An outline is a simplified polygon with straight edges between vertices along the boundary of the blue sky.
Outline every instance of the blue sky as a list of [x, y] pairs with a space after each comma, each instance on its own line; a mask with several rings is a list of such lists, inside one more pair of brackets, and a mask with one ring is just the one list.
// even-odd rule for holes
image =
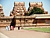
[[14, 6], [14, 2], [25, 2], [25, 6], [27, 10], [29, 6], [29, 2], [42, 2], [43, 4], [43, 6], [44, 10], [48, 11], [49, 15], [50, 13], [50, 0], [0, 0], [0, 4], [2, 4], [4, 13], [7, 17], [8, 16], [10, 15], [10, 11], [12, 10]]

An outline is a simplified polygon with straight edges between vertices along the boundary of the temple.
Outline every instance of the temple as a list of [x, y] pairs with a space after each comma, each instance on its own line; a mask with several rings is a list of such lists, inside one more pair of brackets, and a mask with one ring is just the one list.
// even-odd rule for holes
[[[10, 12], [10, 16], [5, 16], [3, 10], [2, 5], [0, 5], [0, 27], [9, 26], [13, 23], [11, 22], [13, 22], [15, 26], [28, 27], [26, 26], [30, 27], [31, 26], [36, 26], [34, 27], [39, 26], [50, 26], [50, 13], [49, 15], [47, 10], [46, 12], [43, 7], [42, 8], [43, 4], [42, 2], [29, 2], [29, 6], [28, 10], [26, 10], [25, 3], [23, 2], [14, 2], [14, 6], [12, 11]], [[30, 10], [33, 9], [34, 6], [42, 9], [43, 11], [44, 9], [44, 14], [34, 14], [30, 16], [25, 16], [25, 13], [29, 13]]]

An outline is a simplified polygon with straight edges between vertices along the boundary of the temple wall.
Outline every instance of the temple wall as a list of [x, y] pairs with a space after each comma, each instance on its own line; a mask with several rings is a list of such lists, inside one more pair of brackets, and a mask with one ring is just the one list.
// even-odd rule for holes
[[9, 26], [11, 24], [9, 23], [0, 23], [0, 26]]
[[14, 17], [8, 16], [10, 17], [5, 18], [7, 17], [0, 17], [0, 26], [7, 26], [11, 25], [12, 21], [14, 23], [15, 20], [15, 26], [43, 26], [50, 25], [50, 18], [43, 18], [39, 19], [41, 18], [36, 18], [32, 16], [15, 16], [15, 18], [16, 19], [12, 20]]
[[3, 18], [4, 17], [0, 18], [0, 26], [6, 26], [11, 25], [11, 22], [15, 21], [16, 22], [15, 26], [28, 26], [26, 25], [30, 26], [28, 25], [33, 24], [34, 18], [34, 16], [32, 19], [31, 15], [29, 18], [29, 15], [27, 19], [27, 16], [21, 16], [23, 17], [18, 16], [20, 17], [16, 17], [15, 16], [15, 20], [12, 20], [14, 17], [12, 18], [11, 16], [6, 18], [5, 17]]
[[[36, 26], [50, 26], [50, 20], [49, 20], [50, 18], [48, 19], [46, 18], [45, 19], [36, 19]], [[47, 20], [46, 19], [47, 19]]]
[[13, 17], [7, 17], [9, 16], [5, 17], [0, 17], [0, 26], [7, 26], [11, 24]]

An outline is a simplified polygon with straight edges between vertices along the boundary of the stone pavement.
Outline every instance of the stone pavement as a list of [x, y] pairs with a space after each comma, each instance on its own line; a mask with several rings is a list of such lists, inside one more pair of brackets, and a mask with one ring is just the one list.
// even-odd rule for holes
[[46, 33], [33, 31], [24, 30], [20, 29], [22, 30], [17, 30], [17, 28], [15, 28], [14, 32], [13, 30], [11, 31], [6, 31], [6, 29], [4, 28], [0, 28], [0, 32], [4, 34], [10, 38], [50, 38], [50, 33]]

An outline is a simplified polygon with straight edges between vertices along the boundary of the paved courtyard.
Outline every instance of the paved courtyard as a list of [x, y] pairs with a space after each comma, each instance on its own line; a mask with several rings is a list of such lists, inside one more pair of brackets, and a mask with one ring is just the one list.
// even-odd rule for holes
[[10, 38], [50, 38], [50, 33], [46, 33], [33, 31], [24, 30], [20, 29], [22, 30], [17, 30], [17, 29], [16, 27], [14, 31], [6, 31], [6, 29], [4, 28], [0, 28], [0, 32], [4, 34]]

